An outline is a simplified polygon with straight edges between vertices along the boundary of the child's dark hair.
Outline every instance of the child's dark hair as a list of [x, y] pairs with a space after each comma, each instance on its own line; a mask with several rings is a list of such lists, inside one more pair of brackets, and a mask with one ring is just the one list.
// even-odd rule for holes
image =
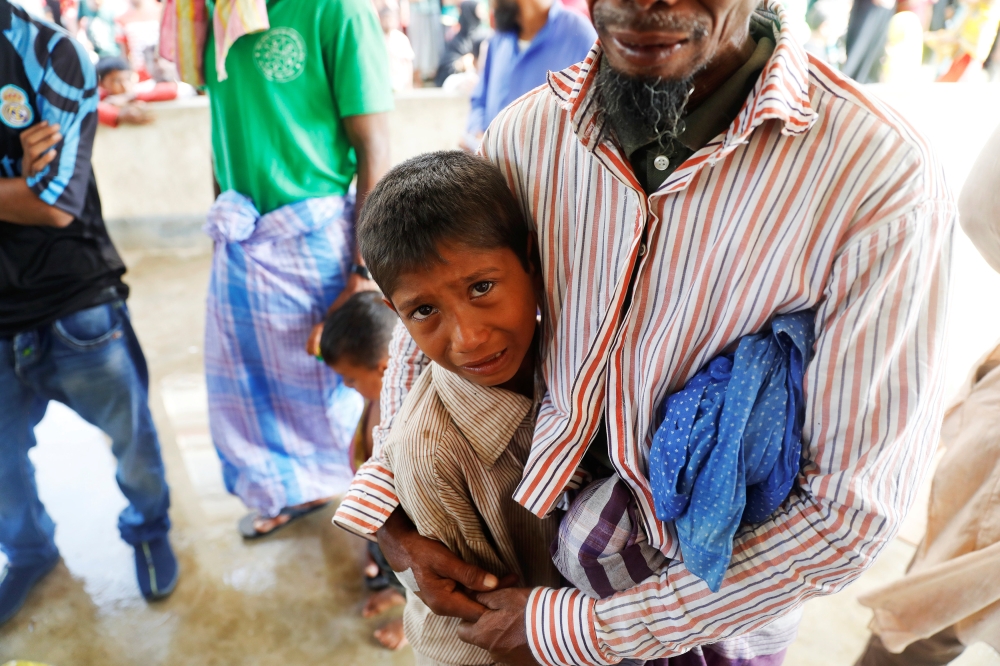
[[328, 365], [342, 360], [372, 369], [376, 368], [381, 360], [386, 357], [394, 326], [398, 320], [396, 314], [385, 305], [379, 292], [361, 292], [353, 295], [340, 307], [329, 314], [325, 319], [320, 344], [322, 358]]
[[119, 71], [131, 71], [131, 67], [128, 62], [124, 58], [117, 56], [109, 56], [101, 58], [96, 64], [95, 67], [98, 83], [107, 75]]
[[518, 203], [498, 168], [485, 160], [459, 151], [443, 151], [422, 155], [403, 162], [389, 171], [370, 192], [360, 213], [357, 226], [358, 243], [368, 268], [384, 293], [390, 299], [401, 275], [440, 260], [438, 248], [441, 244], [453, 244], [478, 249], [510, 248], [518, 257], [527, 271], [529, 266], [528, 247], [530, 232]]

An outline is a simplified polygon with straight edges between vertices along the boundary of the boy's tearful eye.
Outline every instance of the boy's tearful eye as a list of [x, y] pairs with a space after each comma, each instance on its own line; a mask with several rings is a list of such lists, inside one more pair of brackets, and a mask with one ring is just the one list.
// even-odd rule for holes
[[482, 281], [477, 283], [472, 286], [472, 293], [473, 297], [479, 297], [483, 296], [491, 290], [495, 283], [491, 281]]
[[423, 305], [416, 308], [410, 315], [411, 319], [422, 321], [426, 319], [434, 313], [435, 309], [433, 306], [427, 305]]

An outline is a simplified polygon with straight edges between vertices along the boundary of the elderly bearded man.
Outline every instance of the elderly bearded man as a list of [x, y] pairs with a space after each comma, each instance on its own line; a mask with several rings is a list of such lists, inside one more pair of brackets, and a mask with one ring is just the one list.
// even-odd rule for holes
[[[503, 111], [487, 131], [481, 152], [501, 168], [536, 228], [545, 289], [542, 371], [547, 388], [516, 500], [540, 517], [554, 510], [590, 444], [601, 441], [613, 470], [631, 492], [644, 536], [671, 561], [667, 567], [631, 589], [597, 600], [574, 588], [497, 589], [497, 578], [462, 562], [439, 544], [416, 535], [394, 497], [392, 473], [375, 457], [360, 471], [335, 520], [360, 534], [376, 535], [393, 569], [409, 573], [417, 595], [437, 614], [464, 617], [463, 639], [488, 650], [493, 661], [515, 664], [605, 664], [666, 658], [677, 663], [780, 663], [791, 637], [787, 631], [756, 642], [776, 621], [788, 622], [807, 599], [841, 590], [865, 570], [897, 531], [931, 458], [941, 417], [941, 361], [950, 238], [957, 210], [938, 165], [923, 139], [897, 114], [821, 63], [809, 58], [789, 34], [780, 6], [744, 0], [590, 0], [599, 42], [583, 62], [560, 73]], [[647, 462], [665, 399], [743, 335], [762, 330], [775, 315], [815, 308], [815, 353], [805, 372], [801, 468], [796, 484], [782, 507], [761, 524], [744, 525], [736, 535], [731, 562], [718, 593], [684, 567], [673, 525], [656, 519]], [[399, 334], [385, 385], [383, 416], [392, 413], [421, 367], [420, 354]]]

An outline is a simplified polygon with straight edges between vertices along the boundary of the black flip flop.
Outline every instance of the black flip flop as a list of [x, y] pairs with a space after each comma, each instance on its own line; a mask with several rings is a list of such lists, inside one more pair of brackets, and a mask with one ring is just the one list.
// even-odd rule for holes
[[258, 512], [252, 512], [243, 517], [238, 523], [238, 531], [244, 539], [250, 540], [268, 536], [289, 525], [299, 518], [326, 507], [331, 503], [326, 501], [325, 503], [302, 509], [287, 507], [281, 510], [278, 515], [284, 515], [289, 517], [289, 520], [269, 531], [262, 533], [257, 531], [254, 526], [254, 521], [261, 516]]

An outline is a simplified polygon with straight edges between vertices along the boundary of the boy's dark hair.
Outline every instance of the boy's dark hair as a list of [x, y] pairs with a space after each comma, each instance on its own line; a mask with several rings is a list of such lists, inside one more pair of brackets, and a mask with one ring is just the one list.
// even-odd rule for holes
[[391, 169], [370, 192], [360, 213], [357, 226], [358, 243], [366, 264], [385, 295], [391, 299], [401, 275], [441, 260], [437, 247], [446, 243], [481, 249], [510, 248], [518, 257], [527, 271], [529, 266], [528, 247], [530, 232], [518, 203], [498, 168], [485, 160], [459, 151], [441, 151], [422, 155], [408, 160]]
[[123, 58], [118, 56], [109, 56], [99, 59], [95, 66], [96, 75], [99, 83], [106, 75], [119, 71], [131, 71], [131, 67], [127, 61]]
[[354, 294], [339, 308], [330, 313], [325, 319], [320, 342], [321, 355], [325, 363], [332, 364], [343, 359], [351, 363], [374, 369], [387, 354], [397, 316], [382, 300], [381, 293], [368, 291]]

